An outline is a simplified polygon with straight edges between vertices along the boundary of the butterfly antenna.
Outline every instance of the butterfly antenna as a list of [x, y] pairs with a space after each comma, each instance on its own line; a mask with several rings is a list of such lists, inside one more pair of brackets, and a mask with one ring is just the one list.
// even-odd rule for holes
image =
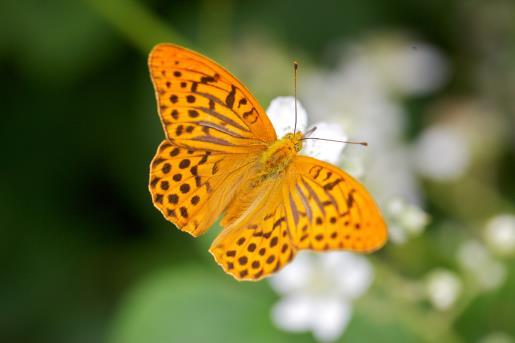
[[[313, 133], [317, 128], [316, 126], [315, 126], [306, 133], [304, 137], [300, 140], [309, 140], [307, 139], [335, 142], [351, 144], [358, 144], [364, 146], [368, 146], [368, 142], [361, 142], [347, 141], [328, 139], [320, 138], [316, 138], [306, 137]], [[297, 76], [298, 62], [294, 60], [293, 64], [294, 68], [294, 99], [295, 103], [294, 105], [295, 111], [295, 115], [294, 134], [296, 133], [297, 121]]]
[[304, 133], [304, 138], [306, 138], [310, 136], [317, 128], [318, 127], [314, 126], [308, 130]]
[[298, 62], [296, 61], [293, 62], [294, 70], [294, 99], [295, 105], [294, 103], [295, 109], [295, 119], [294, 130], [294, 134], [296, 133], [297, 121], [297, 76]]
[[319, 138], [305, 137], [300, 140], [310, 140], [308, 139], [315, 140], [319, 140], [333, 142], [343, 143], [352, 144], [356, 144], [364, 146], [368, 146], [368, 143], [366, 142], [347, 141], [339, 140], [335, 140], [331, 139]]

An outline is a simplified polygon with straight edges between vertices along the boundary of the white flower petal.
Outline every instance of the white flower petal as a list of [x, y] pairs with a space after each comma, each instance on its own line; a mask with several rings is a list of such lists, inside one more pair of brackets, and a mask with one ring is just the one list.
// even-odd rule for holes
[[311, 259], [310, 253], [306, 251], [300, 251], [293, 261], [287, 265], [280, 271], [269, 279], [270, 284], [275, 291], [281, 294], [286, 294], [299, 291], [308, 288], [312, 274], [313, 267]]
[[[303, 154], [334, 164], [338, 162], [341, 153], [346, 145], [345, 143], [333, 142], [309, 139], [309, 140], [304, 141], [304, 147], [302, 151]], [[343, 129], [339, 124], [331, 124], [322, 122], [315, 125], [317, 128], [315, 132], [310, 136], [312, 137], [346, 141], [348, 138]]]
[[274, 306], [272, 310], [272, 318], [275, 325], [283, 330], [297, 332], [306, 331], [311, 329], [313, 317], [315, 313], [314, 310], [313, 300], [308, 297], [300, 295], [293, 296], [288, 296], [284, 297], [276, 304]]
[[515, 216], [513, 215], [506, 214], [496, 216], [488, 221], [485, 231], [485, 237], [488, 244], [495, 252], [501, 255], [512, 255], [515, 251]]
[[343, 154], [342, 159], [340, 165], [344, 170], [352, 176], [359, 179], [365, 176], [366, 169], [365, 164], [367, 158], [370, 158], [370, 155], [366, 155], [367, 150], [360, 146], [353, 146], [349, 145], [346, 149], [345, 154]]
[[315, 337], [318, 341], [325, 342], [329, 342], [334, 341], [340, 337], [351, 319], [352, 311], [350, 304], [334, 299], [329, 298], [325, 299], [321, 299], [317, 302], [315, 307], [312, 325], [312, 330]]
[[426, 283], [426, 290], [428, 298], [436, 309], [441, 310], [445, 310], [451, 307], [455, 302], [461, 291], [462, 285], [460, 280], [455, 273], [443, 269], [439, 269], [431, 272], [428, 277]]
[[408, 236], [415, 236], [422, 233], [429, 221], [429, 215], [417, 206], [407, 203], [402, 197], [394, 197], [388, 201], [386, 208], [390, 226], [395, 226], [399, 229], [404, 231]]
[[395, 223], [388, 223], [388, 237], [390, 241], [396, 244], [405, 244], [408, 238], [404, 229], [399, 226], [394, 224]]
[[417, 167], [420, 173], [425, 176], [434, 180], [440, 181], [455, 180], [464, 174], [470, 162], [470, 149], [464, 137], [457, 131], [447, 127], [441, 126], [436, 126], [425, 130], [418, 139], [413, 156]]
[[333, 252], [324, 255], [325, 263], [326, 273], [334, 278], [335, 287], [341, 295], [347, 299], [354, 299], [359, 298], [362, 294], [366, 292], [372, 282], [373, 276], [372, 266], [367, 259], [361, 256], [346, 252]]
[[398, 144], [389, 146], [389, 150], [385, 150], [381, 152], [373, 151], [374, 146], [369, 146], [371, 154], [373, 152], [373, 156], [370, 156], [366, 170], [366, 174], [364, 179], [368, 189], [369, 189], [378, 203], [385, 204], [392, 198], [397, 197], [401, 197], [411, 203], [420, 203], [421, 198], [420, 189], [416, 176], [413, 172], [412, 166], [413, 162], [412, 157], [404, 145]]
[[400, 197], [395, 197], [391, 199], [390, 199], [387, 204], [387, 208], [388, 214], [392, 217], [396, 218], [402, 215], [406, 207], [406, 202]]
[[415, 206], [409, 205], [406, 211], [400, 219], [407, 232], [413, 235], [417, 235], [421, 233], [429, 222], [429, 217], [424, 211], [419, 208]]
[[[286, 134], [294, 131], [295, 119], [295, 98], [290, 96], [286, 96], [282, 97], [278, 97], [272, 100], [266, 111], [269, 118], [270, 119], [279, 139]], [[297, 131], [305, 131], [308, 119], [307, 112], [297, 99]]]

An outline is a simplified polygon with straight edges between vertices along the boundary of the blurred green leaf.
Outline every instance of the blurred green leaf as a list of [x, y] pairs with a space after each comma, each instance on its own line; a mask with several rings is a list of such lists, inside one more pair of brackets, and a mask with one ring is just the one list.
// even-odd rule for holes
[[273, 327], [270, 317], [270, 308], [273, 301], [272, 293], [265, 283], [240, 283], [225, 275], [212, 273], [195, 266], [183, 267], [185, 268], [167, 270], [151, 277], [137, 287], [127, 298], [113, 327], [110, 343], [135, 343], [146, 342], [150, 343], [171, 342], [284, 342], [287, 336]]
[[93, 0], [84, 0], [109, 22], [115, 28], [142, 51], [146, 53], [156, 44], [162, 42], [173, 42], [177, 44], [192, 46], [188, 41], [173, 29], [171, 25], [162, 21], [144, 6], [137, 1], [131, 0], [115, 0], [111, 1]]
[[475, 299], [456, 322], [457, 331], [468, 341], [476, 341], [481, 338], [487, 333], [492, 332], [505, 332], [515, 337], [515, 327], [514, 323], [515, 313], [515, 263], [512, 261], [508, 278], [503, 286], [497, 291], [485, 293]]
[[411, 331], [405, 326], [401, 325], [397, 325], [391, 320], [375, 321], [364, 311], [359, 311], [359, 309], [354, 314], [348, 328], [345, 333], [341, 342], [380, 342], [384, 343], [393, 342], [420, 342], [420, 338], [415, 333]]
[[85, 78], [103, 63], [110, 60], [115, 54], [120, 44], [111, 33], [107, 24], [103, 25], [102, 20], [81, 2], [57, 0], [43, 2], [31, 0], [26, 2], [9, 0], [3, 3], [0, 13], [4, 14], [0, 28], [1, 32], [0, 55], [8, 51], [14, 55], [14, 64], [23, 76], [42, 84], [47, 85], [67, 86], [71, 83]]

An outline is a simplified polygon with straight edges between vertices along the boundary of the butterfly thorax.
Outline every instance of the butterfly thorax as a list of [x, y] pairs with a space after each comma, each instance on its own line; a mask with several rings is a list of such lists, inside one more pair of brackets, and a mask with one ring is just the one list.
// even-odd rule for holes
[[262, 180], [262, 178], [268, 178], [282, 173], [289, 165], [293, 160], [297, 154], [302, 148], [302, 142], [303, 134], [299, 132], [297, 133], [289, 133], [282, 138], [269, 145], [267, 149], [262, 153], [258, 161], [258, 174]]

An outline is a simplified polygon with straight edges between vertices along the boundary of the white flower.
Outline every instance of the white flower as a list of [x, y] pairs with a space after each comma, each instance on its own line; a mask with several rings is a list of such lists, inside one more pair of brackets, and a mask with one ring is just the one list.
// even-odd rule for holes
[[500, 287], [505, 281], [507, 274], [506, 266], [493, 258], [483, 244], [474, 240], [470, 240], [463, 243], [458, 249], [457, 258], [460, 265], [473, 276], [478, 285], [484, 290], [491, 290]]
[[274, 323], [281, 329], [294, 332], [312, 331], [316, 339], [320, 341], [334, 341], [342, 334], [351, 318], [352, 310], [352, 301], [362, 295], [371, 284], [373, 275], [372, 267], [364, 257], [345, 252], [332, 252], [319, 254], [303, 251], [298, 253], [294, 261], [270, 279], [271, 285], [282, 297], [273, 309], [272, 316]]
[[[304, 146], [302, 153], [309, 156], [328, 162], [335, 164], [337, 163], [342, 152], [346, 145], [345, 143], [316, 140], [306, 140]], [[316, 124], [316, 129], [310, 137], [346, 141], [347, 137], [342, 128], [339, 124], [330, 124], [323, 122]]]
[[392, 198], [400, 197], [413, 204], [418, 204], [422, 203], [422, 196], [416, 175], [412, 167], [411, 157], [406, 146], [399, 144], [391, 145], [391, 150], [380, 152], [375, 152], [371, 149], [367, 155], [368, 159], [368, 164], [366, 168], [366, 173], [363, 180], [375, 198], [383, 208]]
[[[272, 311], [272, 317], [277, 326], [284, 330], [292, 332], [302, 332], [307, 330], [311, 330], [318, 341], [332, 341], [340, 336], [344, 329], [347, 325], [351, 317], [351, 308], [347, 303], [343, 303], [336, 300], [328, 299], [322, 299], [314, 300], [307, 297], [302, 297], [290, 296], [282, 299], [279, 303], [275, 305]], [[313, 313], [319, 314], [315, 317]]]
[[[272, 100], [266, 111], [275, 129], [278, 138], [281, 138], [285, 135], [294, 131], [295, 119], [295, 101], [294, 97], [288, 96], [281, 96], [283, 97], [278, 97]], [[306, 111], [297, 99], [297, 131], [301, 131], [304, 132], [307, 126], [308, 117]]]
[[359, 146], [349, 145], [346, 148], [345, 154], [342, 156], [340, 165], [351, 175], [358, 179], [364, 178], [368, 169], [366, 168], [367, 160], [367, 155], [363, 151], [363, 147]]
[[410, 237], [414, 237], [422, 233], [429, 222], [429, 215], [417, 206], [407, 203], [404, 199], [397, 197], [392, 199], [387, 203], [386, 210], [386, 215], [388, 219], [390, 237], [393, 242], [403, 244]]
[[489, 105], [475, 98], [449, 98], [441, 101], [432, 106], [430, 111], [427, 112], [427, 117], [434, 121], [433, 128], [444, 128], [448, 134], [454, 136], [452, 139], [457, 141], [461, 147], [460, 149], [466, 148], [469, 160], [485, 164], [489, 164], [501, 154], [505, 146], [509, 143], [511, 135], [509, 120], [494, 109]]
[[501, 255], [512, 255], [515, 251], [515, 215], [505, 214], [496, 216], [489, 220], [486, 226], [485, 233], [485, 238], [489, 246], [492, 250]]
[[449, 308], [454, 304], [462, 289], [462, 285], [460, 280], [454, 272], [442, 269], [438, 269], [429, 273], [429, 274], [426, 280], [426, 293], [430, 301], [437, 310], [445, 310]]
[[441, 125], [436, 125], [425, 130], [417, 140], [414, 150], [413, 157], [419, 172], [423, 175], [434, 180], [441, 181], [445, 181], [457, 179], [464, 174], [470, 162], [470, 150], [466, 140], [459, 132], [449, 127]]
[[444, 59], [437, 49], [424, 42], [414, 41], [405, 36], [399, 35], [390, 35], [372, 39], [368, 46], [368, 54], [376, 71], [381, 77], [386, 86], [397, 92], [408, 95], [419, 95], [426, 94], [440, 87], [447, 79], [448, 70], [447, 65]]
[[[294, 131], [295, 121], [295, 98], [290, 96], [276, 97], [270, 104], [266, 111], [276, 131], [278, 138], [282, 137], [286, 134]], [[305, 140], [303, 149], [300, 153], [334, 164], [338, 162], [341, 153], [345, 147], [345, 143], [333, 142], [318, 140]], [[310, 137], [346, 141], [347, 137], [339, 124], [330, 124], [322, 122], [314, 125], [316, 129]], [[297, 131], [306, 132], [308, 124], [308, 116], [306, 110], [297, 99]]]

